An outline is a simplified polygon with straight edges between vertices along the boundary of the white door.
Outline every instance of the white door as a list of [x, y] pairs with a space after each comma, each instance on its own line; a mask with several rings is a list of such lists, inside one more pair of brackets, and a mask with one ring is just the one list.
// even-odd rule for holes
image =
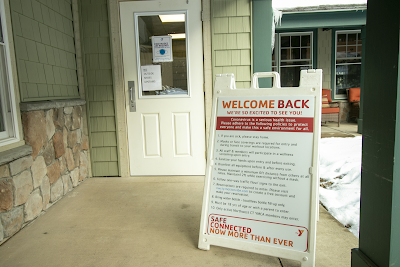
[[123, 57], [125, 92], [126, 97], [130, 172], [132, 176], [153, 175], [205, 175], [205, 131], [203, 77], [202, 30], [201, 17], [201, 1], [195, 0], [163, 0], [161, 1], [133, 1], [120, 3], [121, 30]]

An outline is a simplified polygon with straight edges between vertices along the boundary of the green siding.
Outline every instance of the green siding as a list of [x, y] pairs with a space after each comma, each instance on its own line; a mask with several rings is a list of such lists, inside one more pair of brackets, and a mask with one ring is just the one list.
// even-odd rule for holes
[[17, 62], [17, 68], [22, 102], [71, 98], [79, 98], [75, 56], [75, 50], [71, 2], [64, 0], [41, 1], [35, 0], [11, 0], [11, 14]]
[[114, 162], [95, 162], [93, 168], [97, 172], [102, 174], [102, 176], [115, 176], [115, 173], [118, 173], [118, 165], [116, 161]]
[[212, 13], [211, 20], [212, 30], [212, 51], [213, 75], [223, 73], [233, 73], [235, 76], [237, 88], [246, 88], [250, 87], [251, 75], [251, 0], [211, 0]]
[[[331, 89], [332, 71], [332, 30], [324, 30], [320, 28], [318, 29], [317, 46], [313, 47], [314, 52], [316, 50], [318, 56], [317, 60], [314, 59], [314, 63], [316, 62], [316, 68], [323, 70], [323, 84], [322, 88], [327, 89]], [[313, 37], [316, 39], [316, 36]]]
[[[253, 24], [254, 26], [253, 31], [254, 53], [255, 57], [253, 59], [254, 68], [254, 72], [270, 72], [272, 69], [272, 50], [271, 46], [272, 40], [272, 27], [273, 19], [272, 0], [253, 0]], [[268, 88], [272, 87], [272, 78], [263, 78], [258, 80], [260, 88]]]
[[93, 176], [119, 176], [118, 166], [115, 109], [111, 63], [111, 54], [109, 34], [107, 4], [107, 0], [80, 0], [82, 38], [85, 78], [89, 128], [91, 152], [92, 168]]

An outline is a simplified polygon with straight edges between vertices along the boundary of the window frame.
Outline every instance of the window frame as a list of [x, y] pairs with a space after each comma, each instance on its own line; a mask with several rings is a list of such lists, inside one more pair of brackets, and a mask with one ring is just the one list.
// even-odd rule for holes
[[[311, 69], [315, 68], [316, 57], [315, 50], [314, 52], [316, 34], [315, 30], [303, 30], [301, 31], [295, 31], [281, 32], [275, 33], [275, 40], [274, 49], [275, 59], [272, 61], [275, 62], [275, 66], [271, 66], [272, 70], [276, 69], [277, 72], [281, 74], [281, 67], [282, 69], [281, 60], [281, 36], [293, 36], [310, 35], [310, 58], [311, 64], [309, 65]], [[287, 65], [282, 68], [296, 67], [301, 65]], [[309, 66], [307, 65], [302, 65], [305, 66]], [[275, 50], [278, 49], [278, 51]]]
[[13, 76], [13, 70], [15, 70], [12, 65], [12, 59], [10, 49], [10, 40], [12, 40], [12, 33], [9, 31], [7, 22], [10, 22], [9, 17], [9, 13], [6, 13], [6, 8], [9, 12], [9, 5], [6, 6], [5, 0], [0, 0], [0, 17], [2, 30], [3, 40], [2, 44], [4, 47], [5, 60], [4, 65], [6, 69], [6, 78], [5, 89], [0, 85], [0, 92], [2, 95], [2, 107], [4, 111], [6, 105], [8, 110], [5, 120], [7, 135], [0, 138], [0, 151], [2, 151], [5, 146], [15, 143], [21, 140], [20, 137], [20, 132], [18, 114], [16, 100], [17, 95], [16, 95]]
[[[338, 94], [336, 88], [337, 84], [336, 83], [336, 71], [337, 65], [362, 65], [362, 53], [361, 55], [359, 63], [355, 63], [337, 64], [337, 42], [338, 34], [345, 34], [358, 33], [361, 37], [362, 30], [361, 28], [357, 29], [351, 29], [335, 30], [333, 33], [333, 51], [332, 51], [334, 55], [332, 58], [332, 72], [333, 80], [332, 78], [333, 98], [335, 99], [342, 100], [346, 100], [347, 98], [347, 94]], [[361, 73], [360, 75], [360, 87], [361, 85]], [[363, 46], [362, 42], [360, 46]], [[346, 42], [346, 47], [347, 45], [347, 40]], [[355, 46], [359, 45], [357, 43]], [[356, 59], [358, 58], [357, 56]]]
[[279, 52], [278, 50], [278, 54], [276, 51], [277, 49], [280, 50], [279, 49], [278, 45], [280, 42], [278, 41], [279, 35], [279, 33], [275, 33], [274, 36], [274, 46], [271, 57], [271, 60], [274, 65], [271, 65], [271, 70], [274, 72], [278, 72], [279, 74], [279, 66], [278, 61], [279, 63], [279, 58], [278, 56]]

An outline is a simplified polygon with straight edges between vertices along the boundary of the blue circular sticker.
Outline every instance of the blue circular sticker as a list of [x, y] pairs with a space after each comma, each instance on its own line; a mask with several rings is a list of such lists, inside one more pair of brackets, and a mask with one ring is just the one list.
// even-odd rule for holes
[[164, 55], [166, 53], [165, 49], [160, 49], [159, 51], [161, 55]]

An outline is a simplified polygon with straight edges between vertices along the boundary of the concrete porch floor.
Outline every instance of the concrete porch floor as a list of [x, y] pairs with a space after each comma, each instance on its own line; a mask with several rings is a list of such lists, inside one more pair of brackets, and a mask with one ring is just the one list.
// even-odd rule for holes
[[358, 131], [358, 127], [357, 123], [341, 122], [339, 127], [338, 127], [336, 122], [329, 122], [325, 123], [321, 123], [321, 136], [322, 138], [337, 137], [351, 137], [360, 136], [362, 135], [357, 132]]
[[[35, 221], [24, 228], [0, 247], [0, 266], [108, 266], [282, 266], [286, 267], [301, 266], [298, 262], [220, 247], [212, 246], [210, 251], [201, 251], [197, 247], [202, 201], [204, 176], [184, 177], [175, 177], [100, 178], [90, 178], [50, 208]], [[317, 229], [316, 266], [320, 267], [331, 266], [350, 266], [351, 249], [358, 247], [358, 239], [332, 217], [324, 208], [320, 206], [320, 218]]]

